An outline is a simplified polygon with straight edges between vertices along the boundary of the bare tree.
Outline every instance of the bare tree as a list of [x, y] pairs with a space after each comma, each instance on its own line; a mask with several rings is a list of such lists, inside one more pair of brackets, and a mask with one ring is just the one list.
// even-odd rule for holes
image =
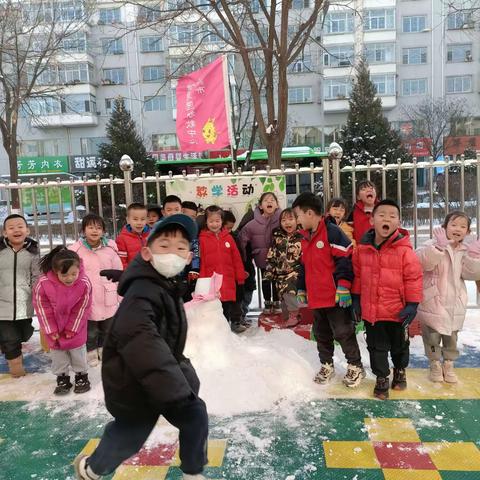
[[[63, 89], [59, 84], [58, 71], [58, 56], [66, 39], [83, 28], [91, 12], [89, 0], [76, 0], [68, 2], [59, 0], [3, 0], [0, 5], [0, 129], [3, 145], [9, 159], [10, 175], [11, 182], [16, 182], [18, 178], [17, 156], [18, 142], [17, 133], [19, 117], [23, 110], [31, 114], [37, 113], [31, 104], [34, 99], [50, 103]], [[14, 206], [18, 206], [18, 198], [14, 198]]]
[[[320, 14], [328, 8], [328, 0], [312, 0], [308, 2], [300, 2], [303, 8], [293, 8], [294, 0], [237, 0], [233, 2], [226, 0], [179, 0], [138, 2], [130, 0], [126, 2], [137, 6], [141, 9], [150, 13], [149, 18], [153, 20], [147, 25], [151, 28], [156, 25], [163, 26], [170, 21], [181, 22], [185, 25], [192, 24], [220, 38], [224, 46], [222, 51], [236, 54], [241, 60], [250, 91], [255, 121], [260, 139], [268, 151], [269, 163], [274, 169], [281, 166], [281, 152], [285, 138], [288, 120], [288, 67], [302, 56], [305, 47], [310, 40]], [[263, 67], [263, 75], [258, 75], [257, 68], [259, 64]], [[310, 3], [309, 9], [303, 7]]]
[[403, 106], [404, 113], [412, 124], [412, 138], [429, 138], [429, 145], [430, 155], [435, 159], [444, 154], [444, 150], [448, 145], [449, 137], [453, 136], [458, 125], [463, 123], [468, 119], [469, 115], [465, 100], [457, 98], [453, 99], [425, 97], [422, 101], [416, 104], [408, 106]]

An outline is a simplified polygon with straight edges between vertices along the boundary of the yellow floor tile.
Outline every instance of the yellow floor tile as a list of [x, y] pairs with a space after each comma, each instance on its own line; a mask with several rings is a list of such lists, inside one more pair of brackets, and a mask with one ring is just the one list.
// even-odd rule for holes
[[409, 442], [421, 442], [417, 432], [410, 419], [400, 418], [366, 418], [365, 423], [370, 440], [372, 441]]
[[132, 466], [122, 466], [118, 468], [112, 480], [164, 480], [168, 472], [169, 468], [168, 466]]
[[425, 442], [423, 445], [437, 469], [443, 471], [480, 471], [480, 452], [474, 443], [470, 442], [457, 443], [441, 442]]
[[327, 468], [353, 468], [358, 469], [362, 468], [367, 469], [371, 468], [376, 469], [380, 468], [376, 457], [373, 446], [370, 442], [352, 441], [324, 441], [323, 446], [326, 464]]
[[[208, 441], [208, 455], [209, 463], [206, 465], [209, 467], [218, 467], [222, 466], [227, 444], [228, 440], [217, 439], [213, 439]], [[180, 466], [179, 452], [178, 448], [171, 463], [171, 466]]]
[[416, 470], [394, 469], [383, 469], [384, 480], [442, 480], [441, 474], [437, 471], [431, 470]]

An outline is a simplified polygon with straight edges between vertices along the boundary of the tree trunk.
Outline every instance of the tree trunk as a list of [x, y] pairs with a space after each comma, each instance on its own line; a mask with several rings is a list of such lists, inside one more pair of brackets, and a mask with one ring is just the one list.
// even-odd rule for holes
[[[10, 177], [10, 183], [18, 183], [18, 171], [17, 154], [16, 149], [12, 149], [10, 148], [7, 152], [9, 157]], [[11, 189], [11, 209], [20, 209], [19, 191], [16, 189]]]
[[279, 136], [274, 134], [271, 139], [271, 140], [267, 146], [268, 160], [268, 164], [271, 168], [276, 169], [280, 169], [281, 165], [281, 154], [283, 145]]

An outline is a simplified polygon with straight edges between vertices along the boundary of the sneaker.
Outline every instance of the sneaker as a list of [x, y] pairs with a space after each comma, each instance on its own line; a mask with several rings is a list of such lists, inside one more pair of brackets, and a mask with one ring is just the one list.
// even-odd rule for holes
[[322, 363], [319, 371], [314, 378], [314, 382], [322, 385], [328, 383], [331, 378], [333, 377], [334, 373], [334, 368], [333, 363]]
[[299, 312], [297, 311], [292, 311], [293, 312], [290, 312], [287, 321], [286, 319], [285, 325], [287, 328], [291, 328], [297, 326], [300, 320]]
[[240, 323], [248, 329], [249, 328], [252, 326], [252, 321], [246, 317], [242, 319]]
[[95, 367], [99, 365], [99, 360], [97, 348], [88, 352], [87, 353], [87, 362], [90, 367]]
[[385, 400], [389, 398], [389, 377], [377, 377], [376, 382], [373, 393], [374, 397], [379, 398], [377, 399]]
[[282, 314], [281, 302], [280, 301], [277, 301], [273, 302], [272, 310], [272, 314], [277, 315]]
[[272, 302], [268, 302], [266, 301], [262, 312], [264, 315], [268, 315], [272, 313], [273, 304]]
[[456, 383], [458, 382], [458, 378], [454, 370], [454, 366], [453, 361], [445, 360], [443, 366], [443, 374], [445, 382], [450, 383]]
[[74, 393], [84, 393], [90, 390], [91, 388], [87, 373], [77, 373], [75, 376], [75, 382]]
[[231, 330], [232, 332], [237, 334], [245, 332], [247, 329], [247, 327], [241, 323], [235, 323], [231, 325]]
[[408, 387], [407, 386], [406, 372], [404, 368], [399, 369], [395, 368], [394, 367], [393, 373], [393, 377], [391, 387], [394, 390], [404, 390]]
[[433, 382], [443, 382], [444, 380], [443, 372], [441, 362], [437, 360], [433, 360], [430, 362], [430, 366], [429, 379]]
[[75, 472], [75, 476], [76, 480], [100, 480], [102, 477], [94, 473], [88, 465], [87, 461], [89, 457], [85, 455], [80, 455], [76, 457], [73, 464]]
[[365, 377], [366, 373], [363, 366], [359, 366], [348, 364], [347, 369], [346, 375], [343, 379], [343, 384], [348, 387], [353, 388], [357, 387]]
[[60, 375], [58, 376], [57, 377], [57, 386], [54, 391], [55, 396], [56, 395], [64, 395], [68, 394], [73, 385], [70, 381], [70, 376], [66, 375]]

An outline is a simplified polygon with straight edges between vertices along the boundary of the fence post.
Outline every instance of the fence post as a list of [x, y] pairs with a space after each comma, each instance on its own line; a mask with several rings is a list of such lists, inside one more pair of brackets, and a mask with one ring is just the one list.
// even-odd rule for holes
[[341, 197], [340, 172], [340, 163], [343, 155], [343, 151], [341, 147], [338, 143], [334, 142], [330, 144], [328, 151], [329, 155], [329, 159], [331, 163], [332, 181], [332, 187], [334, 197]]
[[131, 204], [133, 199], [132, 191], [131, 174], [133, 167], [133, 161], [130, 156], [124, 154], [121, 158], [119, 165], [121, 170], [122, 170], [124, 175], [125, 197], [127, 206]]

